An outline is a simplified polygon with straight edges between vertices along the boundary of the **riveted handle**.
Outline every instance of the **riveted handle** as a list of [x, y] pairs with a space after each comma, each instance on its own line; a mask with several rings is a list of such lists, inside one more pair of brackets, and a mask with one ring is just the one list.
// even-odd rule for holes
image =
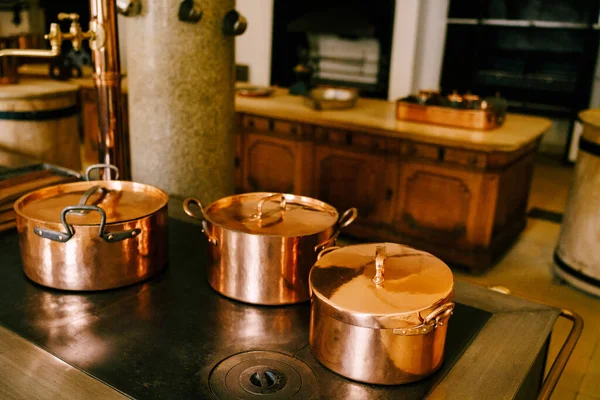
[[357, 218], [358, 214], [358, 210], [355, 208], [350, 208], [341, 215], [336, 223], [334, 232], [328, 239], [314, 247], [314, 251], [318, 252], [335, 244], [338, 237], [342, 229], [348, 226]]
[[427, 334], [437, 327], [444, 325], [445, 321], [451, 316], [455, 307], [455, 302], [449, 302], [441, 305], [431, 312], [427, 317], [423, 319], [423, 322], [419, 325], [406, 328], [394, 328], [392, 333], [403, 336], [411, 336]]
[[377, 288], [382, 288], [385, 279], [384, 276], [384, 267], [386, 256], [386, 249], [385, 245], [381, 245], [376, 247], [376, 256], [375, 260], [376, 268], [376, 272], [374, 277], [372, 280], [374, 284], [375, 284]]
[[[184, 200], [183, 205], [184, 212], [188, 215], [193, 218], [201, 221], [202, 226], [202, 230], [207, 237], [209, 242], [214, 245], [218, 245], [218, 239], [214, 236], [210, 234], [210, 230], [206, 219], [204, 209], [199, 199], [193, 198], [188, 198]], [[191, 210], [190, 205], [195, 204], [200, 210], [202, 216], [198, 216]]]
[[91, 171], [98, 169], [109, 169], [114, 171], [115, 172], [115, 176], [114, 180], [118, 180], [119, 176], [119, 170], [116, 166], [108, 164], [94, 164], [86, 168], [85, 173], [85, 177], [87, 181], [91, 181], [92, 180], [90, 175]]
[[63, 243], [67, 242], [74, 236], [75, 232], [72, 226], [70, 226], [66, 220], [67, 214], [71, 212], [83, 211], [85, 212], [94, 211], [99, 213], [101, 217], [99, 228], [99, 237], [108, 242], [116, 242], [137, 236], [142, 230], [138, 228], [114, 233], [105, 233], [104, 231], [106, 223], [106, 213], [102, 208], [92, 205], [76, 205], [72, 206], [67, 206], [62, 210], [60, 218], [62, 223], [65, 228], [66, 232], [57, 231], [39, 228], [34, 228], [34, 233], [40, 237]]

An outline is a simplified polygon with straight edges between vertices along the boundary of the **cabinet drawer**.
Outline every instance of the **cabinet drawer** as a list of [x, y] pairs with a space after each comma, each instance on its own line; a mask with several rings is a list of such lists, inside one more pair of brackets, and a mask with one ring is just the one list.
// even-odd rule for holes
[[245, 115], [243, 118], [243, 127], [247, 129], [257, 130], [262, 131], [270, 131], [270, 126], [269, 119], [267, 118], [258, 117], [249, 115]]
[[432, 160], [443, 160], [443, 148], [439, 146], [419, 143], [409, 142], [404, 144], [402, 154], [406, 156], [411, 157]]
[[351, 144], [358, 149], [363, 150], [373, 150], [377, 151], [385, 149], [386, 143], [385, 138], [377, 136], [359, 133], [352, 133]]
[[467, 150], [457, 149], [446, 149], [444, 157], [444, 161], [451, 163], [474, 167], [478, 168], [482, 168], [486, 166], [486, 158], [485, 154]]

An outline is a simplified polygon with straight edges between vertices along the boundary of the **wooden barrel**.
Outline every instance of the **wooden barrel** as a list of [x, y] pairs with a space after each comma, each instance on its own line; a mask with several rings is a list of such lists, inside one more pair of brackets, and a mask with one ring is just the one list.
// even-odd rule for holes
[[592, 294], [600, 296], [600, 149], [600, 109], [582, 111], [579, 116], [584, 125], [583, 133], [580, 139], [578, 156], [575, 167], [560, 234], [554, 257], [554, 270], [556, 275], [578, 288]]
[[49, 163], [80, 171], [81, 163], [79, 129], [79, 114], [77, 97], [78, 87], [68, 83], [49, 80], [42, 80], [22, 79], [20, 83], [11, 85], [2, 85], [0, 91], [0, 147], [21, 154]]

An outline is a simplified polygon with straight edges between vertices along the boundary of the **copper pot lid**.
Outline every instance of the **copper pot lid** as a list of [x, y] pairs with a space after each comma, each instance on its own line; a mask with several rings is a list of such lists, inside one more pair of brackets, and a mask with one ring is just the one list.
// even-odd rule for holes
[[[24, 196], [16, 202], [14, 207], [16, 212], [25, 218], [48, 223], [61, 223], [61, 213], [67, 206], [96, 206], [104, 210], [107, 224], [124, 222], [139, 219], [155, 213], [168, 204], [168, 195], [160, 189], [144, 184], [127, 181], [90, 181], [63, 184], [37, 190]], [[84, 210], [75, 210], [68, 214], [69, 225], [100, 225], [101, 214]]]
[[339, 316], [350, 316], [361, 325], [361, 321], [368, 325], [395, 327], [395, 322], [401, 322], [407, 317], [429, 309], [452, 296], [453, 290], [453, 276], [449, 267], [439, 259], [428, 253], [410, 247], [392, 243], [370, 243], [349, 246], [341, 248], [330, 248], [323, 251], [311, 271], [309, 280], [312, 292]]
[[281, 236], [304, 236], [320, 233], [335, 225], [338, 220], [338, 213], [336, 209], [328, 204], [312, 198], [290, 194], [255, 192], [236, 195], [220, 199], [207, 207], [204, 211], [205, 218], [213, 224], [227, 229], [250, 234]]

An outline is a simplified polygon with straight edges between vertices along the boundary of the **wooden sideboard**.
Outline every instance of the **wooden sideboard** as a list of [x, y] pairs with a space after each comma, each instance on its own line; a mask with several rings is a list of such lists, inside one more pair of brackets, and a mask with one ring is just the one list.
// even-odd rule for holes
[[[550, 121], [541, 118], [515, 115], [509, 115], [504, 126], [495, 131], [481, 132], [395, 121], [393, 104], [376, 100], [361, 99], [355, 111], [319, 112], [303, 107], [301, 100], [278, 91], [272, 99], [237, 99], [236, 187], [239, 192], [266, 191], [301, 194], [317, 198], [333, 205], [342, 211], [350, 207], [358, 207], [360, 217], [344, 232], [362, 240], [400, 242], [431, 252], [451, 264], [464, 266], [473, 271], [485, 270], [507, 249], [526, 224], [526, 210], [533, 168], [533, 158], [542, 134], [550, 127]], [[82, 85], [82, 112], [87, 154], [94, 156], [93, 144], [98, 133], [93, 89]]]

